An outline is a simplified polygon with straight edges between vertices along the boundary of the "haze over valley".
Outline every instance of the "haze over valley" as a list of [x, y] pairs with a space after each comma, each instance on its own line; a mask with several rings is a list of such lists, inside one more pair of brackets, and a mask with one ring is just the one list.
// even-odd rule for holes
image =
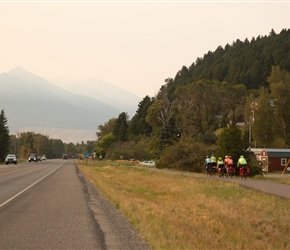
[[126, 112], [132, 118], [137, 108], [141, 98], [127, 91], [108, 83], [98, 80], [92, 78], [82, 82], [73, 82], [69, 87], [67, 81], [68, 90], [59, 87], [39, 76], [33, 74], [20, 67], [18, 67], [6, 73], [0, 74], [0, 108], [3, 109], [8, 120], [8, 126], [11, 133], [32, 131], [46, 135], [54, 139], [60, 139], [64, 142], [78, 142], [97, 139], [96, 134], [99, 125], [103, 124], [112, 118], [117, 118], [121, 112]]

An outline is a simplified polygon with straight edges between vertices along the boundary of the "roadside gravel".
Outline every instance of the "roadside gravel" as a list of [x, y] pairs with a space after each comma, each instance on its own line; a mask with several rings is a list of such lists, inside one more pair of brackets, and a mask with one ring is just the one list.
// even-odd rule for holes
[[111, 249], [116, 250], [120, 249], [133, 250], [146, 250], [151, 249], [148, 243], [143, 240], [137, 231], [121, 213], [118, 209], [114, 206], [99, 192], [97, 188], [82, 175], [81, 171], [77, 168], [79, 176], [85, 185], [86, 187], [89, 199], [89, 206], [94, 215], [94, 217], [104, 235], [106, 247], [106, 249]]

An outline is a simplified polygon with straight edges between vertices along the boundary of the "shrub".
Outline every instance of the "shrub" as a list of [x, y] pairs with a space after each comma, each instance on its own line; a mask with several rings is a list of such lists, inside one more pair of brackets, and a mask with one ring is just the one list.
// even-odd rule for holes
[[204, 172], [204, 161], [206, 156], [209, 152], [213, 152], [213, 149], [203, 143], [199, 143], [191, 139], [186, 139], [188, 140], [180, 141], [171, 146], [166, 147], [163, 152], [157, 164], [157, 168], [168, 168], [196, 172]]
[[143, 139], [138, 142], [131, 141], [129, 142], [121, 142], [115, 143], [109, 147], [106, 154], [106, 158], [108, 159], [117, 160], [115, 159], [120, 159], [120, 156], [124, 156], [121, 158], [126, 159], [133, 159], [144, 160], [142, 159], [149, 160], [154, 159], [154, 155], [150, 148], [150, 140], [146, 138], [147, 139]]
[[249, 156], [248, 166], [250, 167], [251, 171], [251, 176], [259, 175], [263, 175], [262, 168], [262, 166], [253, 154]]

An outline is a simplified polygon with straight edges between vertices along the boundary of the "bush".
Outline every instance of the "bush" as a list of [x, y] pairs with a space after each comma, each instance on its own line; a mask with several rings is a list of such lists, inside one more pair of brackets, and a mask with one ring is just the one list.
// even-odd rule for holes
[[262, 169], [262, 165], [259, 162], [254, 155], [250, 155], [248, 165], [250, 167], [251, 171], [251, 176], [259, 175], [263, 175]]
[[191, 139], [189, 139], [184, 141], [180, 141], [171, 146], [166, 147], [163, 152], [157, 164], [157, 168], [168, 168], [187, 171], [196, 172], [204, 172], [204, 165], [205, 157], [210, 153], [208, 152], [213, 152], [213, 149], [203, 143], [199, 143]]
[[113, 160], [120, 159], [120, 156], [123, 156], [123, 159], [132, 159], [145, 160], [149, 160], [154, 159], [154, 155], [152, 151], [150, 149], [150, 142], [148, 138], [141, 140], [137, 143], [133, 141], [127, 142], [121, 142], [115, 143], [109, 147], [106, 154], [106, 158], [109, 159]]

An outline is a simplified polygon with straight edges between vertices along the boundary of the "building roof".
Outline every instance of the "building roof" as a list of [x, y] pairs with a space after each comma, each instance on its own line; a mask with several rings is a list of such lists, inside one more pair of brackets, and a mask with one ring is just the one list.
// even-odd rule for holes
[[260, 154], [264, 149], [267, 153], [268, 157], [273, 157], [286, 158], [290, 158], [290, 149], [284, 148], [251, 148], [250, 150], [255, 153], [258, 154]]

